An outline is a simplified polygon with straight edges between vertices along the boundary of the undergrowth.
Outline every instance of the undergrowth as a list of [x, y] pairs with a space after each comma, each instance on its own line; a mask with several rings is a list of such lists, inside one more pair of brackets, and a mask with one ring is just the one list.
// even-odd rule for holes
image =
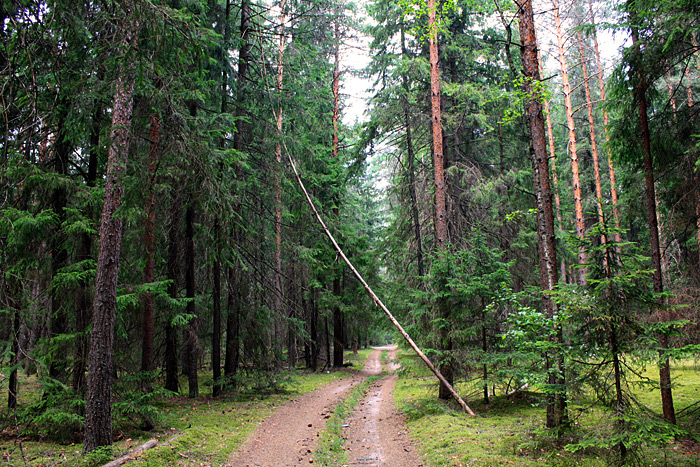
[[[479, 416], [475, 418], [461, 412], [454, 402], [437, 400], [437, 382], [423, 365], [412, 355], [402, 352], [400, 356], [403, 366], [395, 391], [395, 400], [398, 407], [406, 416], [408, 428], [429, 466], [486, 466], [503, 465], [526, 466], [584, 466], [593, 467], [615, 465], [619, 462], [610, 440], [614, 440], [615, 430], [610, 409], [584, 397], [568, 401], [572, 424], [569, 429], [557, 432], [543, 428], [545, 415], [541, 394], [534, 392], [521, 392], [512, 398], [504, 395], [491, 396], [488, 406], [481, 401], [479, 382], [474, 384], [460, 383], [455, 386], [461, 395], [471, 395], [471, 400], [467, 401]], [[677, 438], [655, 440], [654, 433], [647, 433], [646, 442], [636, 441], [634, 453], [627, 459], [628, 465], [650, 466], [687, 467], [700, 465], [700, 451], [696, 440], [699, 435], [697, 415], [693, 415], [692, 410], [684, 411], [684, 407], [691, 409], [700, 390], [700, 379], [696, 368], [689, 368], [685, 361], [674, 366], [676, 408], [680, 414]], [[638, 396], [655, 411], [660, 411], [658, 390], [640, 389]], [[648, 419], [645, 426], [652, 432], [658, 431]], [[646, 372], [653, 378], [653, 369]]]

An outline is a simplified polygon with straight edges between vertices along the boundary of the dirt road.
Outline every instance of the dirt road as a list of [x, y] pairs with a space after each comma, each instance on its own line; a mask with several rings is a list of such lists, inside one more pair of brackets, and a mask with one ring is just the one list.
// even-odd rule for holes
[[363, 465], [393, 467], [414, 467], [423, 465], [416, 450], [413, 446], [405, 428], [403, 418], [397, 411], [393, 403], [393, 391], [398, 376], [392, 372], [400, 366], [396, 360], [396, 346], [383, 348], [375, 348], [370, 357], [369, 361], [375, 359], [379, 361], [380, 350], [387, 350], [389, 354], [389, 368], [390, 374], [374, 382], [364, 400], [360, 402], [343, 431], [350, 460], [350, 465]]
[[[265, 420], [239, 451], [231, 457], [230, 467], [282, 467], [308, 465], [313, 464], [313, 455], [321, 432], [334, 407], [348, 392], [352, 387], [370, 376], [381, 373], [381, 352], [386, 349], [395, 359], [396, 347], [373, 349], [363, 370], [357, 374], [329, 384], [313, 392], [291, 401], [281, 407]], [[367, 397], [362, 401], [347, 423], [344, 435], [347, 439], [346, 445], [352, 465], [373, 465], [411, 467], [421, 465], [407, 435], [401, 418], [393, 407], [393, 389], [397, 376], [392, 374], [376, 381], [372, 386]], [[390, 364], [389, 369], [395, 369], [398, 365]]]

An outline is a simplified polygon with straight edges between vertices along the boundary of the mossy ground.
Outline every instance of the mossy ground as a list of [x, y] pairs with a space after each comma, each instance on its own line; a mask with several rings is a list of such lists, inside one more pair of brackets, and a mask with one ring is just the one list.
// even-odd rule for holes
[[[420, 448], [428, 466], [488, 466], [503, 465], [526, 466], [604, 466], [613, 464], [616, 458], [614, 450], [591, 446], [572, 453], [565, 445], [579, 442], [584, 436], [594, 434], [603, 437], [611, 428], [610, 410], [594, 404], [589, 400], [572, 401], [569, 406], [572, 419], [572, 429], [557, 436], [543, 429], [545, 414], [539, 395], [525, 392], [512, 399], [501, 396], [491, 397], [488, 406], [481, 400], [478, 384], [457, 384], [459, 394], [473, 394], [473, 400], [467, 401], [480, 417], [471, 417], [458, 410], [457, 404], [437, 400], [437, 382], [417, 358], [405, 352], [400, 352], [400, 359], [404, 366], [395, 390], [395, 401], [407, 418], [407, 424], [412, 438]], [[700, 454], [693, 439], [683, 439], [665, 443], [661, 447], [639, 445], [634, 454], [635, 465], [652, 466], [700, 466]], [[673, 374], [676, 386], [674, 390], [677, 411], [681, 413], [678, 425], [697, 438], [700, 434], [700, 429], [695, 424], [697, 417], [683, 416], [682, 409], [699, 400], [700, 380], [697, 364], [685, 361], [673, 365]], [[655, 411], [659, 410], [659, 390], [637, 389], [636, 396]], [[643, 375], [655, 379], [654, 368], [646, 368]]]

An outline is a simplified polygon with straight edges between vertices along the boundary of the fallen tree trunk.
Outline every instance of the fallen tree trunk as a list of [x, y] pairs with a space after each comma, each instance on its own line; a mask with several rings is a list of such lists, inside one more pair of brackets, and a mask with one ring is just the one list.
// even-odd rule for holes
[[132, 460], [141, 453], [146, 450], [154, 447], [158, 445], [157, 440], [152, 439], [147, 442], [141, 445], [124, 455], [102, 466], [105, 467], [116, 467], [120, 466], [129, 461]]
[[337, 252], [360, 282], [371, 297], [375, 304], [381, 308], [411, 347], [425, 363], [438, 379], [448, 390], [453, 397], [468, 414], [475, 417], [476, 415], [440, 372], [422, 351], [369, 286], [344, 253], [329, 230], [318, 212], [301, 179], [300, 175], [292, 158], [287, 150], [287, 157], [299, 185], [315, 217], [332, 243]]

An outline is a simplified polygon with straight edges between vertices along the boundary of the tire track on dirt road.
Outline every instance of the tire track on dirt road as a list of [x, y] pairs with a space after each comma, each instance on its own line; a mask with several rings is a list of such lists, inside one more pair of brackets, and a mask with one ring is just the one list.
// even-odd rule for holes
[[396, 358], [397, 346], [375, 348], [370, 356], [370, 360], [374, 359], [379, 363], [379, 356], [382, 350], [387, 350], [389, 354], [389, 369], [392, 373], [374, 382], [370, 388], [366, 397], [360, 403], [346, 423], [343, 434], [346, 439], [346, 447], [350, 461], [350, 465], [362, 465], [392, 467], [418, 467], [423, 465], [419, 455], [408, 435], [403, 416], [395, 408], [393, 400], [393, 392], [398, 376], [393, 372], [400, 367]]

